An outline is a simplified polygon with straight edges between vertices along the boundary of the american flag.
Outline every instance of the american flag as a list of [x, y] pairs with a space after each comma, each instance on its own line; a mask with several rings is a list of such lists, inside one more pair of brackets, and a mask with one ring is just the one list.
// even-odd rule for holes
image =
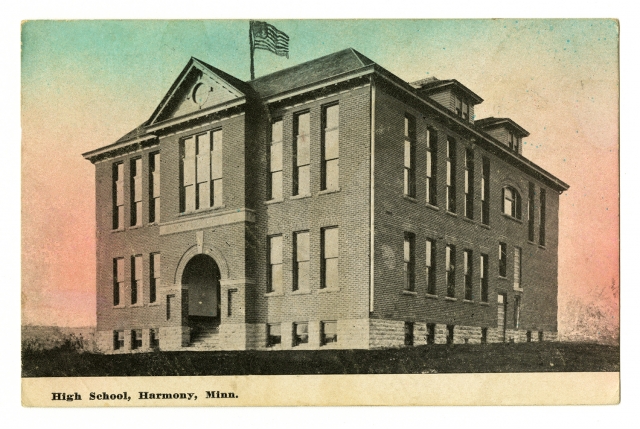
[[274, 26], [265, 22], [257, 21], [250, 21], [252, 40], [252, 49], [260, 49], [267, 50], [279, 56], [289, 56], [289, 37], [283, 32], [279, 30]]

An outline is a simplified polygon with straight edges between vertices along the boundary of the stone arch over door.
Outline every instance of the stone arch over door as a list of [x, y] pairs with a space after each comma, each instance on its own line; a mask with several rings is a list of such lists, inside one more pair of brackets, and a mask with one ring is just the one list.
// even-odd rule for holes
[[187, 250], [182, 256], [179, 261], [174, 274], [174, 284], [182, 289], [182, 277], [187, 264], [195, 255], [204, 254], [209, 256], [214, 260], [218, 267], [220, 274], [220, 280], [225, 280], [229, 279], [229, 269], [228, 264], [222, 253], [217, 249], [211, 246], [202, 246], [202, 250], [200, 250], [198, 245], [194, 245]]

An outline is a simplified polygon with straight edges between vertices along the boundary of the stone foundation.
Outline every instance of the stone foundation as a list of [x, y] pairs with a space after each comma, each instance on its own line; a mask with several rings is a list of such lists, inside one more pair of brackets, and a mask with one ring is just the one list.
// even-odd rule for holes
[[160, 328], [160, 349], [162, 350], [173, 351], [180, 350], [184, 347], [188, 346], [190, 342], [190, 328], [187, 326], [180, 326], [176, 327], [164, 327]]

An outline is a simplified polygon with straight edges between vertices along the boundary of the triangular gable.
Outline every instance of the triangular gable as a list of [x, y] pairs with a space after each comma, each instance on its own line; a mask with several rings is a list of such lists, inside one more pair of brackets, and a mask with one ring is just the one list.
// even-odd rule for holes
[[234, 85], [229, 81], [242, 82], [229, 75], [197, 59], [192, 57], [152, 115], [149, 121], [148, 125], [183, 116], [234, 100], [246, 96], [238, 87], [238, 84]]

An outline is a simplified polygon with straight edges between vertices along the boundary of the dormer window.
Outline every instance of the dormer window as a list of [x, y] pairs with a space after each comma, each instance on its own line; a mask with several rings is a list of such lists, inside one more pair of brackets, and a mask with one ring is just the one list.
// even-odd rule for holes
[[512, 132], [509, 132], [508, 142], [509, 148], [513, 150], [514, 152], [518, 153], [521, 142], [521, 137], [517, 135]]
[[469, 120], [469, 104], [465, 99], [461, 98], [457, 95], [455, 98], [455, 106], [456, 114], [460, 117], [467, 121]]
[[510, 187], [504, 187], [503, 190], [503, 213], [507, 215], [517, 219], [521, 219], [521, 199], [519, 194], [514, 188]]

